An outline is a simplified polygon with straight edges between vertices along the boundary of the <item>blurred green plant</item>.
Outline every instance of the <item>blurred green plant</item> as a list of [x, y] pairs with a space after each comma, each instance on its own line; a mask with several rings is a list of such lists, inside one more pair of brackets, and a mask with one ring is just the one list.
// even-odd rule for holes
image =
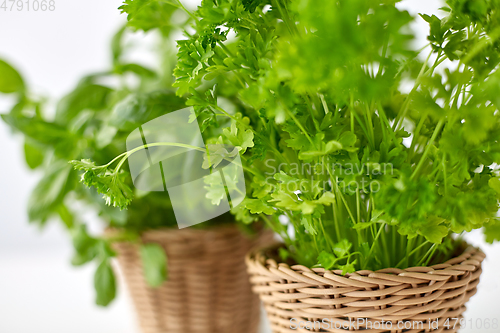
[[[24, 152], [27, 165], [43, 174], [40, 181], [32, 191], [28, 206], [29, 221], [43, 227], [48, 221], [56, 219], [62, 221], [71, 234], [75, 252], [71, 263], [78, 266], [94, 261], [98, 266], [94, 281], [97, 294], [96, 302], [100, 305], [108, 305], [116, 296], [116, 284], [109, 258], [115, 256], [110, 243], [117, 241], [139, 241], [139, 235], [142, 230], [166, 227], [177, 227], [176, 221], [167, 192], [147, 192], [133, 191], [127, 165], [111, 177], [105, 177], [103, 173], [110, 170], [93, 171], [82, 173], [74, 169], [69, 161], [84, 158], [92, 160], [91, 164], [105, 164], [125, 150], [126, 137], [138, 126], [171, 111], [185, 108], [185, 99], [176, 96], [172, 87], [173, 79], [172, 71], [176, 63], [173, 35], [183, 30], [190, 20], [189, 16], [178, 12], [175, 6], [158, 3], [139, 7], [140, 12], [130, 16], [128, 25], [118, 31], [111, 41], [112, 66], [109, 70], [90, 74], [82, 78], [73, 90], [61, 98], [53, 108], [51, 101], [33, 92], [16, 69], [0, 59], [0, 93], [10, 95], [15, 102], [10, 111], [1, 113], [2, 120], [24, 138]], [[160, 254], [160, 248], [153, 244], [143, 244], [141, 250], [146, 279], [152, 286], [158, 287], [167, 277], [165, 256]], [[158, 63], [146, 65], [127, 60], [136, 49], [133, 39], [135, 30], [148, 31], [155, 36], [157, 42], [155, 46]], [[108, 228], [119, 229], [119, 233], [113, 232], [111, 237], [89, 235], [86, 219], [81, 213], [85, 211], [96, 212]], [[229, 222], [232, 218], [226, 215], [216, 220], [204, 223], [203, 227], [215, 224]]]

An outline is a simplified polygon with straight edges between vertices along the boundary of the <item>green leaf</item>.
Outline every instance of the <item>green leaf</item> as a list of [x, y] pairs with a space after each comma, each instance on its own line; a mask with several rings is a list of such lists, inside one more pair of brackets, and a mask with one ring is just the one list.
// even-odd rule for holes
[[486, 237], [486, 242], [490, 243], [490, 244], [496, 241], [500, 241], [500, 219], [496, 218], [498, 219], [493, 219], [489, 222], [485, 224], [484, 229], [484, 233]]
[[[280, 182], [279, 189], [287, 192], [291, 194], [292, 192], [301, 191], [302, 194], [305, 194], [311, 197], [316, 197], [320, 194], [323, 189], [320, 182], [313, 179], [301, 179], [294, 177], [290, 176], [283, 171], [279, 173], [274, 174], [273, 178]], [[325, 192], [319, 200], [318, 203], [323, 203], [327, 204], [326, 202], [332, 199], [333, 194]]]
[[432, 217], [428, 219], [427, 223], [423, 226], [419, 228], [419, 233], [425, 237], [429, 242], [436, 244], [441, 244], [443, 238], [449, 234], [449, 230], [447, 226], [443, 224], [444, 220], [436, 217]]
[[125, 180], [129, 179], [129, 174], [122, 171], [108, 171], [108, 166], [96, 166], [95, 163], [87, 159], [79, 161], [74, 160], [69, 162], [77, 170], [85, 170], [80, 180], [84, 184], [88, 187], [93, 187], [102, 195], [105, 200], [106, 204], [115, 207], [122, 209], [126, 209], [131, 202], [133, 197], [133, 192]]
[[140, 248], [140, 253], [142, 261], [144, 275], [147, 282], [151, 287], [160, 287], [167, 278], [167, 258], [164, 249], [160, 245], [152, 243], [147, 244], [142, 244]]
[[96, 293], [96, 304], [102, 306], [106, 306], [110, 304], [114, 299], [116, 295], [116, 285], [115, 276], [112, 268], [110, 262], [110, 258], [105, 258], [99, 265], [95, 274], [94, 279], [94, 286]]
[[336, 262], [337, 261], [335, 256], [332, 254], [325, 251], [323, 251], [319, 254], [318, 258], [318, 262], [324, 269], [329, 270], [334, 267], [334, 266]]
[[234, 160], [234, 157], [238, 155], [239, 151], [237, 147], [235, 147], [229, 152], [223, 145], [217, 144], [208, 144], [206, 153], [203, 156], [203, 161], [202, 168], [207, 169], [211, 167], [216, 168], [219, 164], [225, 160]]
[[275, 210], [271, 207], [261, 200], [257, 199], [252, 199], [246, 198], [244, 202], [245, 207], [253, 214], [260, 214], [262, 213], [267, 215], [271, 215], [275, 213]]
[[35, 146], [30, 144], [27, 142], [25, 142], [24, 147], [25, 159], [30, 169], [35, 169], [39, 167], [43, 163], [44, 159], [44, 150], [41, 149]]
[[352, 246], [352, 245], [347, 239], [343, 239], [343, 240], [336, 244], [335, 245], [333, 249], [335, 254], [338, 258], [341, 258], [347, 255], [349, 252]]
[[308, 233], [312, 234], [313, 235], [317, 235], [318, 233], [314, 227], [313, 224], [312, 216], [310, 215], [305, 215], [301, 220], [301, 224], [304, 226]]
[[59, 124], [67, 124], [84, 110], [91, 110], [95, 111], [103, 109], [107, 107], [108, 98], [113, 90], [111, 88], [84, 80], [81, 84], [80, 84], [70, 93], [61, 99], [57, 105], [56, 112], [56, 122]]
[[72, 240], [74, 248], [76, 252], [71, 261], [73, 265], [78, 266], [82, 265], [91, 261], [97, 256], [98, 252], [98, 244], [97, 240], [91, 237], [88, 233], [85, 225], [79, 225], [74, 228], [71, 231]]
[[0, 93], [10, 93], [19, 92], [24, 90], [24, 83], [22, 78], [18, 72], [10, 65], [6, 62], [0, 59]]
[[500, 178], [496, 178], [490, 178], [488, 182], [489, 186], [493, 189], [500, 195]]
[[272, 199], [267, 201], [270, 203], [275, 203], [274, 205], [277, 207], [287, 209], [294, 211], [301, 211], [304, 215], [312, 214], [317, 205], [307, 200], [303, 201], [299, 200], [296, 194], [292, 193], [280, 192], [275, 192], [271, 194]]
[[339, 265], [339, 267], [342, 271], [343, 276], [344, 275], [348, 273], [353, 273], [356, 271], [356, 267], [357, 259], [356, 259], [352, 262], [348, 263], [344, 265]]
[[159, 28], [165, 35], [169, 33], [172, 28], [171, 16], [180, 4], [174, 0], [125, 0], [122, 6], [119, 7], [122, 13], [126, 13], [129, 26], [139, 30], [147, 31]]
[[244, 206], [244, 202], [243, 202], [235, 207], [234, 207], [230, 210], [231, 214], [235, 217], [236, 221], [243, 223], [246, 225], [254, 222], [258, 220], [258, 216], [252, 215], [251, 215], [249, 210]]
[[205, 197], [210, 200], [212, 204], [218, 206], [223, 200], [227, 200], [227, 196], [226, 189], [223, 184], [221, 176], [219, 172], [215, 172], [204, 177], [204, 183], [207, 185], [204, 187], [207, 192]]
[[215, 55], [211, 45], [203, 46], [201, 41], [179, 40], [177, 42], [179, 50], [177, 66], [174, 71], [174, 75], [176, 76], [176, 80], [173, 86], [179, 88], [176, 93], [181, 96], [189, 92], [192, 88], [197, 86], [202, 82], [202, 78], [207, 74], [207, 68], [210, 67], [208, 61]]
[[115, 127], [121, 130], [131, 131], [149, 121], [158, 117], [185, 107], [185, 101], [169, 91], [160, 90], [147, 93], [133, 93], [128, 95], [114, 106], [108, 120], [108, 125]]
[[130, 64], [122, 64], [118, 65], [115, 67], [115, 71], [119, 74], [128, 73], [126, 72], [134, 73], [141, 77], [149, 78], [153, 78], [157, 77], [157, 73], [156, 72], [141, 65], [133, 63], [128, 63]]
[[368, 228], [375, 224], [377, 222], [361, 222], [363, 223], [358, 223], [353, 226], [353, 229], [356, 230], [363, 230]]
[[61, 204], [65, 196], [73, 185], [70, 176], [72, 170], [71, 166], [63, 161], [58, 161], [57, 163], [52, 163], [46, 171], [44, 176], [35, 187], [29, 199], [28, 206], [28, 214], [30, 221], [35, 221], [43, 223], [53, 214], [57, 212], [57, 207]]
[[[249, 148], [254, 146], [253, 138], [254, 140], [254, 135], [251, 129], [245, 129], [240, 123], [232, 122], [230, 130], [227, 129], [223, 129], [223, 133], [225, 137], [229, 140], [229, 142], [235, 146], [241, 147], [242, 154]], [[241, 121], [248, 122], [248, 118], [245, 118]]]
[[107, 125], [103, 125], [98, 131], [95, 138], [95, 142], [98, 149], [102, 149], [107, 146], [112, 142], [116, 135], [118, 131], [119, 130], [115, 127]]
[[10, 126], [20, 131], [25, 135], [37, 143], [44, 145], [49, 145], [63, 150], [67, 149], [70, 150], [75, 147], [71, 147], [74, 143], [74, 136], [64, 127], [54, 123], [45, 121], [39, 118], [31, 118], [20, 115], [4, 114], [0, 116]]
[[123, 27], [118, 30], [113, 37], [111, 43], [111, 49], [114, 63], [118, 62], [123, 52], [123, 38], [125, 34], [126, 30], [124, 25]]
[[56, 210], [61, 220], [66, 227], [66, 228], [71, 229], [74, 227], [75, 223], [75, 218], [73, 214], [68, 208], [65, 204], [62, 203], [57, 206]]
[[336, 202], [335, 199], [335, 195], [331, 192], [324, 192], [321, 197], [317, 200], [313, 201], [314, 203], [323, 205], [327, 206]]
[[331, 140], [326, 143], [325, 148], [324, 150], [326, 154], [334, 152], [341, 150], [343, 146], [342, 145], [341, 143], [335, 140]]
[[267, 1], [261, 0], [242, 0], [243, 5], [245, 9], [246, 10], [252, 13], [254, 12], [259, 5], [267, 3]]
[[339, 141], [343, 149], [350, 151], [354, 151], [356, 150], [352, 147], [356, 144], [357, 138], [355, 134], [349, 131], [342, 133], [342, 134], [339, 139]]

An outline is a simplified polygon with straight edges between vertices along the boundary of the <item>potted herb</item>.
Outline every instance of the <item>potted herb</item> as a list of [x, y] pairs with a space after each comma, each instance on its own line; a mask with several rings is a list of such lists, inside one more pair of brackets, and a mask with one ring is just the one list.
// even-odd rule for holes
[[[500, 239], [500, 223], [496, 217], [499, 206], [500, 120], [498, 91], [500, 76], [497, 70], [500, 60], [500, 3], [496, 1], [448, 1], [441, 11], [443, 18], [423, 14], [418, 18], [395, 6], [395, 1], [284, 1], [203, 1], [195, 13], [195, 31], [185, 40], [179, 41], [178, 63], [175, 70], [177, 94], [188, 98], [188, 104], [195, 106], [198, 116], [210, 122], [225, 117], [232, 125], [217, 140], [241, 147], [242, 159], [251, 188], [235, 216], [246, 221], [260, 216], [283, 238], [284, 244], [253, 250], [246, 259], [252, 282], [265, 305], [274, 332], [288, 332], [304, 322], [328, 325], [305, 328], [316, 331], [345, 330], [344, 323], [360, 320], [351, 330], [372, 329], [374, 324], [384, 331], [399, 332], [408, 321], [423, 322], [414, 332], [440, 328], [455, 332], [460, 325], [454, 325], [452, 318], [461, 318], [466, 302], [475, 292], [484, 255], [479, 249], [468, 247], [461, 236], [472, 229], [483, 228], [488, 242]], [[409, 24], [421, 18], [429, 23], [428, 46], [417, 51], [411, 42], [414, 37]], [[381, 328], [382, 321], [392, 323]]]
[[[129, 15], [128, 27], [120, 30], [112, 40], [113, 66], [108, 71], [91, 74], [81, 79], [76, 88], [58, 102], [54, 115], [46, 100], [31, 91], [17, 71], [4, 61], [0, 61], [0, 92], [15, 95], [16, 102], [10, 112], [2, 114], [2, 119], [23, 136], [26, 161], [30, 168], [42, 171], [43, 176], [31, 195], [28, 211], [30, 220], [41, 226], [56, 218], [63, 222], [71, 235], [75, 249], [72, 264], [77, 266], [92, 262], [98, 265], [94, 281], [97, 305], [106, 306], [115, 298], [117, 285], [111, 258], [117, 257], [137, 310], [143, 332], [232, 332], [236, 326], [245, 332], [256, 332], [260, 310], [258, 297], [251, 292], [244, 261], [245, 254], [254, 246], [270, 239], [270, 233], [262, 233], [259, 228], [237, 226], [232, 216], [228, 213], [192, 228], [179, 230], [167, 192], [145, 192], [134, 190], [126, 162], [123, 166], [94, 167], [105, 164], [124, 151], [127, 136], [137, 127], [168, 112], [184, 108], [186, 100], [174, 94], [172, 70], [175, 65], [175, 47], [172, 36], [189, 23], [189, 17], [170, 4], [155, 2], [138, 6], [127, 1], [122, 8], [125, 12], [132, 8], [138, 12]], [[146, 66], [127, 60], [136, 47], [128, 42], [134, 30], [154, 31], [158, 40], [156, 48], [160, 63]], [[86, 210], [98, 214], [108, 230], [102, 235], [91, 235], [87, 229]], [[78, 172], [69, 161], [86, 159], [75, 163]], [[171, 18], [175, 15], [175, 24]]]

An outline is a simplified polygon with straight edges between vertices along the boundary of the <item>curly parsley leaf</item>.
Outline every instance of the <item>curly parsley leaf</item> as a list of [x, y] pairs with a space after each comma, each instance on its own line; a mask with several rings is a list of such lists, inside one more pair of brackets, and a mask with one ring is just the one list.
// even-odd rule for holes
[[103, 196], [107, 205], [124, 209], [131, 203], [133, 197], [133, 193], [130, 187], [125, 180], [126, 174], [120, 170], [109, 170], [107, 166], [96, 166], [94, 162], [87, 159], [83, 159], [80, 161], [70, 161], [70, 162], [76, 170], [83, 170], [84, 172], [81, 176], [81, 182], [90, 188], [93, 187]]

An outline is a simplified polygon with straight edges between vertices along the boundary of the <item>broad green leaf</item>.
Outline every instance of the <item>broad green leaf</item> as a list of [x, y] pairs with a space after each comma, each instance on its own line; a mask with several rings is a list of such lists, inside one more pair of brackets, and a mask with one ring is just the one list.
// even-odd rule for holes
[[0, 59], [0, 93], [10, 93], [19, 92], [24, 90], [24, 84], [23, 80], [18, 72], [10, 65], [6, 62]]
[[130, 64], [124, 64], [118, 65], [115, 67], [115, 71], [119, 74], [128, 73], [126, 72], [134, 73], [141, 77], [150, 78], [154, 78], [157, 76], [156, 72], [141, 65], [133, 63], [128, 63]]
[[160, 287], [167, 278], [167, 258], [164, 249], [160, 245], [152, 243], [147, 244], [141, 244], [140, 251], [142, 262], [144, 275], [147, 282], [151, 287]]
[[84, 110], [91, 110], [95, 111], [106, 108], [109, 96], [113, 90], [110, 88], [102, 85], [85, 82], [76, 87], [73, 91], [60, 100], [57, 106], [56, 113], [56, 122], [59, 124], [66, 124]]
[[162, 90], [148, 93], [136, 93], [130, 94], [114, 106], [112, 111], [108, 120], [108, 124], [121, 130], [131, 131], [149, 121], [158, 117], [185, 107], [184, 100], [176, 96], [169, 91], [160, 91]]
[[26, 162], [30, 168], [31, 169], [35, 169], [39, 167], [43, 163], [44, 159], [44, 151], [38, 147], [35, 146], [27, 142], [25, 142], [24, 147], [25, 158]]
[[73, 245], [76, 252], [72, 259], [72, 264], [76, 266], [82, 265], [89, 262], [95, 258], [98, 253], [97, 243], [96, 239], [92, 238], [87, 232], [85, 225], [79, 225], [72, 229], [71, 233]]
[[96, 293], [96, 304], [102, 306], [106, 306], [110, 304], [114, 299], [116, 295], [116, 285], [115, 276], [109, 258], [105, 258], [99, 265], [95, 273], [94, 280], [94, 286]]
[[71, 149], [70, 147], [73, 143], [73, 136], [67, 129], [60, 125], [37, 118], [30, 118], [20, 115], [3, 114], [1, 116], [4, 121], [12, 127], [22, 132], [24, 135], [38, 143], [48, 145], [55, 147], [59, 147], [62, 149]]
[[123, 38], [125, 34], [126, 30], [126, 26], [124, 26], [118, 30], [113, 37], [111, 43], [111, 49], [113, 57], [113, 60], [115, 63], [118, 62], [123, 52]]
[[119, 130], [115, 127], [107, 125], [103, 125], [98, 131], [95, 138], [96, 145], [98, 149], [101, 149], [107, 146], [112, 142], [116, 135], [118, 131]]
[[70, 176], [72, 172], [71, 166], [63, 161], [58, 161], [58, 162], [51, 164], [49, 168], [45, 171], [45, 175], [36, 186], [30, 196], [28, 204], [28, 214], [30, 221], [35, 221], [43, 223], [53, 214], [56, 213], [57, 208], [62, 202], [66, 194], [74, 184]]

